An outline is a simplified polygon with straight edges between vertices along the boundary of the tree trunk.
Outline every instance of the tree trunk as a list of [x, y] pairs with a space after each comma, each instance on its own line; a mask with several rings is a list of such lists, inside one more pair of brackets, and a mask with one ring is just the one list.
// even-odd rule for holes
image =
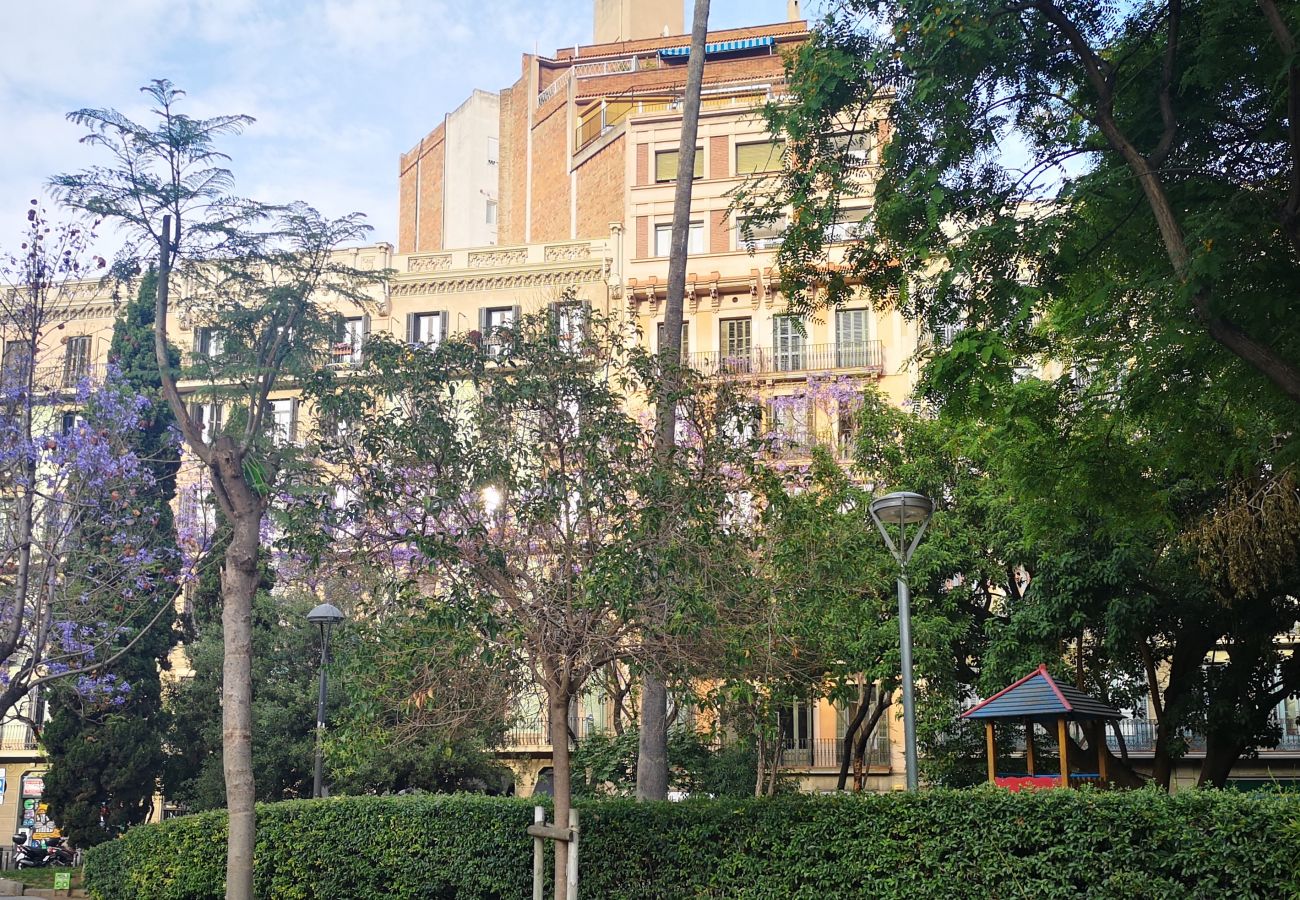
[[638, 800], [663, 800], [667, 798], [668, 775], [667, 746], [667, 690], [663, 682], [647, 671], [642, 675], [641, 710], [637, 772], [636, 795]]
[[854, 792], [862, 792], [865, 788], [865, 778], [868, 767], [866, 764], [867, 746], [884, 712], [892, 704], [892, 695], [882, 689], [879, 693], [877, 701], [872, 711], [870, 719], [863, 727], [854, 748]]
[[222, 756], [229, 824], [226, 900], [253, 900], [253, 854], [255, 842], [255, 789], [252, 759], [252, 699], [251, 676], [252, 644], [252, 604], [259, 583], [258, 562], [261, 509], [259, 503], [250, 510], [240, 510], [232, 520], [232, 539], [226, 551], [221, 577], [223, 613]]
[[[680, 363], [680, 350], [694, 165], [710, 0], [696, 0], [684, 101], [674, 202], [663, 339], [659, 352], [666, 378], [656, 405], [655, 457], [662, 466], [668, 464], [675, 446], [676, 412], [674, 396], [677, 379], [674, 374]], [[655, 673], [647, 671], [643, 676], [636, 796], [638, 800], [666, 800], [668, 781], [667, 740], [667, 691]]]
[[1211, 733], [1207, 737], [1206, 753], [1198, 774], [1198, 787], [1208, 787], [1223, 788], [1235, 765], [1242, 755], [1243, 747], [1242, 742], [1217, 737]]
[[841, 764], [836, 787], [836, 791], [845, 791], [848, 773], [851, 763], [855, 756], [854, 751], [854, 739], [867, 714], [868, 705], [863, 691], [859, 691], [858, 709], [847, 725], [843, 739]]
[[757, 742], [756, 765], [756, 776], [755, 781], [754, 796], [758, 797], [763, 795], [763, 788], [765, 781], [766, 764], [767, 742], [765, 734], [760, 734]]
[[[568, 714], [570, 697], [568, 693], [549, 683], [547, 688], [550, 738], [552, 746], [554, 805], [554, 825], [563, 828], [568, 827], [571, 805], [571, 777]], [[554, 879], [556, 900], [567, 900], [567, 843], [554, 841]]]

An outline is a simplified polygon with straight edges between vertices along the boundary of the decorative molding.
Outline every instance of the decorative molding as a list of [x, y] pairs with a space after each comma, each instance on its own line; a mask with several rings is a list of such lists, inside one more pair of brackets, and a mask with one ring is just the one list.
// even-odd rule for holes
[[526, 247], [517, 247], [469, 252], [467, 260], [467, 267], [473, 269], [513, 266], [525, 264], [528, 256]]
[[424, 256], [413, 256], [408, 258], [407, 267], [408, 272], [430, 272], [451, 269], [453, 259], [450, 253]]
[[572, 268], [524, 271], [505, 273], [485, 273], [478, 275], [455, 276], [434, 280], [425, 280], [394, 284], [392, 290], [393, 296], [404, 297], [475, 292], [505, 291], [552, 286], [564, 286], [572, 284], [600, 282], [603, 278], [603, 267], [598, 265], [579, 269]]
[[545, 245], [544, 250], [544, 261], [549, 262], [585, 260], [591, 258], [592, 252], [590, 243], [579, 243], [575, 244], [567, 244]]

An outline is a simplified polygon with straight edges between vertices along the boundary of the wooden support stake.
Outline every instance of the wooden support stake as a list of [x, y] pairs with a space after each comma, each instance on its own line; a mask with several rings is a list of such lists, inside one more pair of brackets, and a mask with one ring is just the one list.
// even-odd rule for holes
[[986, 740], [988, 760], [988, 779], [990, 783], [996, 783], [996, 746], [995, 739], [994, 724], [992, 720], [986, 720]]
[[[541, 836], [534, 835], [533, 872], [533, 900], [544, 900], [544, 880], [545, 862], [544, 841]], [[545, 809], [539, 805], [534, 807], [534, 824], [533, 828], [544, 827], [545, 817]]]
[[1108, 779], [1106, 756], [1107, 756], [1105, 739], [1106, 733], [1106, 721], [1098, 720], [1094, 727], [1094, 739], [1096, 743], [1097, 762], [1099, 781], [1104, 784]]
[[1033, 738], [1034, 724], [1032, 720], [1027, 719], [1025, 722], [1026, 762], [1028, 775], [1035, 776], [1036, 770]]
[[569, 817], [569, 828], [570, 836], [567, 843], [568, 857], [566, 872], [567, 888], [567, 900], [578, 900], [579, 842], [579, 814], [577, 810], [570, 810]]
[[1058, 739], [1060, 759], [1060, 772], [1061, 786], [1069, 788], [1069, 773], [1067, 749], [1067, 726], [1065, 717], [1060, 717], [1058, 720]]

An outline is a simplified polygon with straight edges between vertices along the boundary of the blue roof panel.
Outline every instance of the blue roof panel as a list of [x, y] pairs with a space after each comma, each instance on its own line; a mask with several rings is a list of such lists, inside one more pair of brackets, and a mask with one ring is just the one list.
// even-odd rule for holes
[[[771, 46], [774, 42], [774, 38], [770, 36], [711, 43], [705, 45], [706, 56], [740, 52]], [[663, 58], [689, 57], [690, 46], [667, 48], [659, 50], [659, 56]]]
[[1037, 670], [964, 713], [962, 718], [977, 719], [1017, 719], [1034, 717], [1079, 719], [1119, 719], [1123, 716], [1113, 707], [1053, 678], [1044, 665]]

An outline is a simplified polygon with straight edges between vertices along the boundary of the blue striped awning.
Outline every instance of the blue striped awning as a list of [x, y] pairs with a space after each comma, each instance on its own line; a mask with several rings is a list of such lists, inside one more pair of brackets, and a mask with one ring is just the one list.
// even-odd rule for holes
[[[705, 44], [705, 52], [707, 56], [741, 52], [773, 45], [775, 39], [771, 36], [761, 37]], [[659, 57], [664, 58], [688, 57], [691, 48], [687, 45], [682, 47], [666, 48], [659, 50]]]

